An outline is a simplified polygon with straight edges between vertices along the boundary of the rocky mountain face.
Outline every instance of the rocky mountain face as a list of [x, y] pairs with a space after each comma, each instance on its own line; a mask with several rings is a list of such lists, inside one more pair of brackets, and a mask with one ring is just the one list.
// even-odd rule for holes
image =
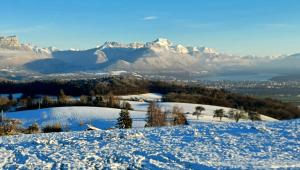
[[14, 48], [12, 49], [20, 47], [19, 41], [18, 40], [16, 36], [11, 36], [7, 37], [0, 37], [0, 48]]
[[285, 61], [286, 57], [278, 58], [262, 57], [244, 56], [244, 57], [220, 53], [213, 49], [206, 47], [188, 47], [178, 44], [174, 44], [169, 40], [162, 38], [157, 39], [151, 42], [144, 43], [137, 43], [121, 44], [117, 42], [106, 42], [102, 45], [97, 47], [85, 50], [59, 50], [53, 47], [45, 48], [41, 48], [26, 44], [20, 44], [16, 36], [0, 37], [0, 67], [5, 69], [10, 68], [18, 69], [29, 72], [45, 74], [50, 73], [68, 73], [84, 71], [102, 71], [121, 70], [144, 73], [158, 73], [170, 72], [174, 73], [179, 72], [191, 72], [199, 75], [229, 71], [250, 70], [254, 68], [262, 70], [266, 63], [273, 63]]
[[51, 53], [49, 50], [36, 47], [29, 45], [19, 43], [19, 39], [15, 36], [10, 36], [8, 37], [0, 37], [0, 68], [19, 68], [24, 67], [24, 65], [30, 62], [51, 57]]

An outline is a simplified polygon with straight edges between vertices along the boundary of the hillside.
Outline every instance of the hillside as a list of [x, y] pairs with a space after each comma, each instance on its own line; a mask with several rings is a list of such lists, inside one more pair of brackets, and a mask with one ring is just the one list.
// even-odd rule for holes
[[[56, 107], [52, 108], [32, 110], [14, 112], [9, 112], [4, 115], [8, 118], [18, 119], [22, 121], [22, 126], [27, 127], [37, 122], [40, 127], [57, 123], [61, 124], [64, 128], [64, 130], [71, 131], [81, 131], [86, 129], [86, 124], [89, 124], [97, 128], [105, 130], [106, 129], [115, 128], [117, 121], [118, 116], [119, 118], [120, 109], [109, 108], [99, 107]], [[219, 106], [201, 105], [185, 103], [177, 103], [159, 102], [158, 104], [162, 110], [171, 110], [173, 106], [177, 106], [183, 109], [183, 113], [190, 113], [186, 114], [187, 120], [191, 124], [202, 122], [219, 122], [219, 118], [215, 118], [213, 117], [215, 109], [224, 109], [226, 113], [230, 108], [220, 107]], [[133, 120], [133, 128], [142, 128], [145, 126], [146, 114], [149, 103], [143, 102], [135, 102], [131, 101], [130, 103], [134, 109], [129, 112]], [[205, 108], [205, 110], [198, 120], [195, 115], [191, 115], [195, 110], [195, 106], [201, 106]], [[277, 120], [266, 116], [261, 116], [262, 121], [275, 121]], [[224, 117], [222, 121], [225, 122], [233, 122], [235, 120]], [[240, 122], [251, 121], [246, 119], [241, 119]]]
[[167, 102], [172, 102], [189, 103], [219, 106], [240, 109], [242, 108], [247, 111], [254, 111], [267, 116], [277, 119], [292, 119], [300, 117], [300, 111], [298, 107], [294, 105], [276, 100], [267, 98], [265, 99], [259, 99], [249, 96], [234, 93], [220, 89], [213, 89], [204, 87], [199, 84], [191, 84], [179, 82], [154, 81], [120, 76], [122, 77], [109, 77], [100, 79], [86, 80], [78, 80], [62, 81], [60, 80], [24, 82], [11, 82], [13, 81], [0, 82], [0, 94], [20, 93], [34, 97], [36, 95], [51, 95], [55, 96], [59, 95], [60, 90], [63, 90], [67, 95], [74, 96], [89, 95], [92, 93], [97, 96], [103, 96], [111, 94], [116, 95], [127, 95], [147, 93], [158, 93], [163, 95], [162, 101]]
[[105, 168], [120, 169], [214, 169], [267, 169], [271, 168], [292, 169], [300, 169], [300, 150], [299, 135], [300, 133], [299, 120], [291, 120], [293, 121], [242, 123], [238, 124], [234, 123], [219, 124], [213, 123], [203, 123], [190, 126], [158, 128], [123, 130], [116, 130], [81, 132], [57, 133], [31, 135], [9, 136], [0, 138], [0, 168], [5, 169], [28, 168], [33, 169], [43, 167], [47, 169], [76, 169], [80, 168], [87, 169], [101, 169]]

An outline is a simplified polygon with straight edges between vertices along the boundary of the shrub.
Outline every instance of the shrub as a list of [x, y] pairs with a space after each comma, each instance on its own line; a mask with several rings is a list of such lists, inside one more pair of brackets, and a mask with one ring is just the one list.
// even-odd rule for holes
[[32, 125], [27, 128], [27, 132], [31, 134], [36, 133], [37, 133], [41, 130], [40, 129], [37, 123], [33, 123]]
[[22, 129], [20, 127], [21, 121], [16, 119], [3, 119], [0, 123], [0, 136], [3, 135], [12, 135], [17, 134], [22, 132]]
[[61, 124], [57, 123], [52, 125], [47, 125], [44, 127], [43, 127], [42, 131], [45, 133], [58, 132], [62, 132], [63, 130]]
[[179, 106], [174, 106], [172, 112], [173, 118], [174, 116], [173, 125], [188, 125], [187, 119], [186, 118], [183, 112], [183, 109], [178, 107]]

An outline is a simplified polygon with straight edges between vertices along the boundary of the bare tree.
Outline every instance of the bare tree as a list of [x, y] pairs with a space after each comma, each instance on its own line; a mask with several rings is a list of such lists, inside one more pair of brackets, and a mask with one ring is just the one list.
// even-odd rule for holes
[[234, 116], [234, 118], [236, 122], [237, 124], [238, 122], [242, 117], [243, 112], [239, 110], [236, 110]]
[[155, 102], [151, 102], [148, 107], [146, 120], [146, 124], [145, 127], [154, 127], [165, 126], [166, 124], [166, 116], [161, 110], [161, 109]]
[[67, 104], [70, 98], [69, 96], [65, 95], [64, 91], [61, 89], [58, 97], [58, 100], [60, 104]]
[[241, 110], [234, 109], [230, 109], [228, 112], [228, 114], [230, 119], [234, 119], [237, 123], [242, 117], [244, 112]]

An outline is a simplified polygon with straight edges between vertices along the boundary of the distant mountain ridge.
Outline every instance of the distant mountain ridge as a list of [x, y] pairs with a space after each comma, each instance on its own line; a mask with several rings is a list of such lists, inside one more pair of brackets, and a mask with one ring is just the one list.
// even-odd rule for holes
[[[212, 48], [204, 47], [196, 47], [186, 46], [179, 44], [175, 44], [169, 40], [164, 38], [159, 38], [153, 41], [144, 43], [135, 43], [123, 44], [116, 42], [106, 42], [102, 45], [97, 47], [85, 50], [60, 50], [53, 47], [41, 48], [27, 44], [21, 44], [16, 36], [11, 36], [7, 37], [0, 37], [0, 69], [5, 69], [22, 70], [28, 72], [40, 74], [57, 73], [68, 73], [86, 71], [100, 71], [123, 70], [132, 72], [149, 73], [156, 73], [171, 72], [176, 74], [176, 72], [192, 72], [201, 75], [229, 71], [250, 70], [254, 68], [258, 70], [264, 69], [265, 64], [275, 64], [284, 61], [289, 61], [293, 57], [269, 57], [241, 56], [231, 55], [218, 52]], [[295, 64], [295, 58], [292, 63]]]

